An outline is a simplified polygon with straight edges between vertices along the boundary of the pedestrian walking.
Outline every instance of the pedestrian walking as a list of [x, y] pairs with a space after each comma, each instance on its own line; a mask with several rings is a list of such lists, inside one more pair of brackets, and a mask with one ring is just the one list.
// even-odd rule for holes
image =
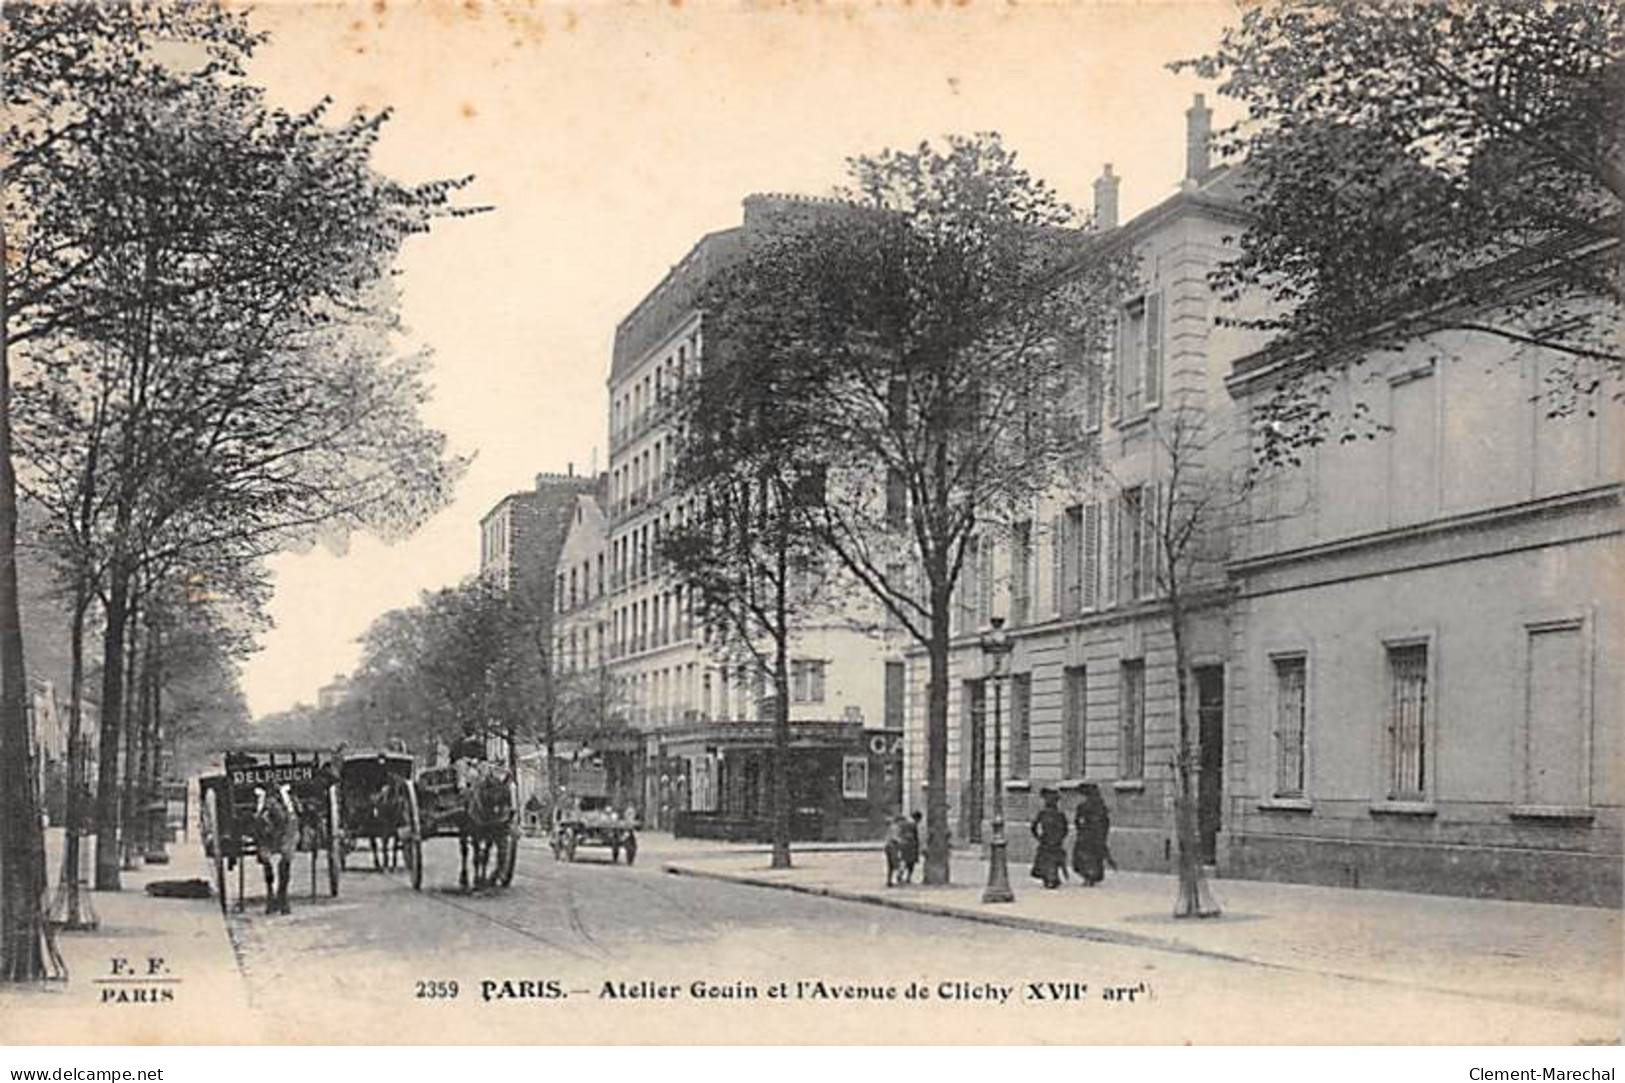
[[1073, 854], [1073, 868], [1078, 874], [1084, 886], [1094, 886], [1102, 881], [1109, 856], [1108, 838], [1110, 826], [1109, 812], [1097, 785], [1084, 783], [1081, 799], [1075, 810], [1075, 832]]
[[1058, 807], [1059, 793], [1052, 789], [1046, 788], [1041, 791], [1043, 806], [1031, 824], [1031, 831], [1037, 841], [1037, 848], [1031, 873], [1034, 878], [1041, 880], [1046, 888], [1052, 889], [1059, 886], [1061, 869], [1066, 860], [1065, 841], [1068, 830], [1067, 819]]

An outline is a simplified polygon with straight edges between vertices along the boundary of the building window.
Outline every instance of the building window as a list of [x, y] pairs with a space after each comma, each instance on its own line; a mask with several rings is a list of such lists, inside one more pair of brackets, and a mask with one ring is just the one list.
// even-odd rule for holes
[[1424, 643], [1389, 647], [1387, 653], [1390, 689], [1387, 734], [1389, 776], [1388, 797], [1394, 800], [1423, 800], [1427, 794], [1427, 758], [1429, 753], [1428, 646]]
[[1087, 670], [1081, 666], [1069, 666], [1064, 669], [1063, 684], [1062, 740], [1063, 778], [1084, 778], [1087, 770], [1086, 746], [1087, 728]]
[[865, 756], [844, 756], [842, 764], [842, 795], [844, 799], [857, 800], [867, 799], [869, 795], [869, 762]]
[[907, 526], [908, 516], [908, 493], [907, 482], [902, 473], [894, 469], [888, 472], [887, 480], [885, 521], [888, 528], [897, 529]]
[[1119, 777], [1128, 780], [1135, 780], [1144, 778], [1145, 722], [1145, 664], [1143, 660], [1124, 661], [1121, 666], [1121, 701], [1119, 767]]
[[1023, 779], [1031, 777], [1031, 673], [1020, 673], [1012, 676], [1010, 690], [1009, 777]]
[[1302, 655], [1274, 658], [1276, 694], [1275, 728], [1276, 768], [1275, 796], [1280, 797], [1304, 797], [1306, 784], [1306, 658]]
[[1085, 514], [1083, 505], [1074, 505], [1066, 510], [1058, 543], [1060, 547], [1060, 579], [1062, 595], [1061, 612], [1065, 615], [1071, 615], [1080, 611], [1082, 604], [1081, 540], [1084, 532]]
[[1122, 490], [1118, 508], [1118, 555], [1120, 578], [1119, 597], [1126, 601], [1140, 597], [1146, 584], [1145, 551], [1145, 490], [1141, 485]]
[[1581, 807], [1590, 806], [1590, 768], [1587, 744], [1589, 717], [1581, 623], [1574, 621], [1528, 629], [1524, 748], [1526, 752], [1521, 800], [1528, 805]]
[[1118, 409], [1120, 418], [1133, 419], [1158, 403], [1162, 379], [1162, 297], [1160, 293], [1150, 293], [1129, 303], [1123, 311], [1119, 324], [1118, 359]]
[[884, 706], [884, 725], [890, 729], [902, 729], [905, 721], [905, 682], [906, 678], [905, 663], [897, 661], [889, 661], [885, 663]]
[[[887, 565], [885, 572], [885, 584], [893, 594], [908, 597], [910, 586], [908, 564], [895, 562]], [[905, 628], [892, 605], [884, 605], [884, 629], [888, 632], [902, 632]]]
[[825, 662], [821, 660], [796, 659], [791, 661], [791, 676], [792, 702], [801, 703], [823, 703], [825, 696]]
[[1024, 520], [1015, 524], [1012, 531], [1010, 581], [1010, 623], [1014, 626], [1026, 625], [1031, 617], [1032, 523]]

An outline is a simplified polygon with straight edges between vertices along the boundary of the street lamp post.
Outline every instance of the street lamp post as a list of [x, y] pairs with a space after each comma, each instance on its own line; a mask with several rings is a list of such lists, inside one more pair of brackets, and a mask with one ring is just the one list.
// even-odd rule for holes
[[992, 836], [990, 846], [988, 881], [982, 897], [982, 903], [1006, 903], [1015, 901], [1009, 880], [1003, 797], [1002, 750], [1002, 679], [1005, 662], [1013, 647], [1002, 617], [992, 617], [990, 630], [981, 637], [980, 646], [988, 662], [994, 697], [994, 801], [992, 815]]

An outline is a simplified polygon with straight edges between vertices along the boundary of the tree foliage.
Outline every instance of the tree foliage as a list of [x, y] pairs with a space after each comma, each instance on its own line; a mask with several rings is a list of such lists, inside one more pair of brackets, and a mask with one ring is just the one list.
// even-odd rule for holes
[[1391, 347], [1444, 331], [1548, 352], [1547, 408], [1555, 414], [1586, 407], [1597, 391], [1618, 386], [1622, 362], [1618, 330], [1621, 284], [1617, 246], [1625, 187], [1625, 64], [1625, 5], [1577, 0], [1512, 0], [1468, 5], [1443, 0], [1316, 0], [1251, 7], [1211, 54], [1172, 65], [1221, 81], [1220, 90], [1246, 105], [1246, 117], [1218, 138], [1220, 152], [1242, 160], [1251, 222], [1239, 239], [1238, 252], [1214, 277], [1229, 301], [1260, 292], [1272, 305], [1269, 314], [1241, 322], [1276, 333], [1275, 350], [1314, 359], [1261, 410], [1259, 431], [1265, 458], [1293, 460], [1301, 446], [1358, 435], [1364, 417], [1333, 417], [1325, 405], [1326, 373], [1374, 348]]
[[1047, 185], [1025, 171], [996, 135], [984, 134], [851, 160], [851, 182], [839, 202], [791, 216], [759, 242], [742, 267], [743, 287], [715, 314], [749, 372], [740, 383], [774, 389], [775, 419], [825, 474], [827, 498], [807, 505], [801, 520], [833, 558], [929, 652], [931, 672], [927, 710], [927, 880], [948, 878], [946, 801], [947, 667], [951, 600], [970, 542], [979, 532], [1026, 515], [1036, 497], [1069, 471], [1085, 467], [1093, 450], [1077, 416], [1086, 392], [1082, 359], [1102, 351], [1124, 267], [1100, 247]]
[[[325, 102], [299, 113], [271, 106], [242, 73], [259, 39], [242, 16], [213, 5], [150, 0], [132, 5], [19, 5], [9, 10], [5, 206], [15, 258], [7, 261], [6, 341], [22, 384], [20, 425], [32, 492], [61, 511], [56, 534], [69, 576], [99, 592], [105, 612], [102, 757], [116, 753], [127, 613], [160, 564], [250, 561], [273, 550], [366, 529], [391, 537], [407, 533], [446, 500], [464, 465], [417, 416], [426, 394], [422, 357], [397, 357], [395, 302], [388, 279], [402, 244], [441, 218], [474, 212], [451, 202], [467, 178], [405, 185], [377, 173], [370, 161], [388, 112], [333, 119]], [[99, 839], [117, 822], [112, 772], [102, 772]], [[98, 846], [98, 884], [116, 887], [117, 868]]]

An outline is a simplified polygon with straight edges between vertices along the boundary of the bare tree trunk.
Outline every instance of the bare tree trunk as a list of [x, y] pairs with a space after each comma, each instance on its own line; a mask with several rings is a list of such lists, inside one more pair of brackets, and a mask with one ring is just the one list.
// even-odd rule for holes
[[85, 930], [97, 928], [98, 921], [89, 907], [89, 897], [80, 891], [81, 877], [83, 825], [89, 812], [83, 800], [87, 776], [83, 729], [83, 653], [84, 626], [92, 596], [88, 589], [82, 586], [77, 589], [70, 626], [70, 689], [68, 755], [69, 761], [66, 803], [66, 824], [62, 865], [56, 897], [51, 908], [51, 920], [68, 930]]
[[1178, 892], [1173, 913], [1176, 918], [1217, 916], [1220, 911], [1207, 886], [1200, 859], [1195, 797], [1192, 784], [1193, 751], [1191, 741], [1188, 649], [1185, 641], [1183, 604], [1177, 574], [1169, 570], [1170, 608], [1176, 668], [1177, 740], [1175, 767], [1177, 787], [1175, 816]]
[[133, 813], [132, 851], [144, 854], [149, 850], [152, 838], [150, 819], [147, 813], [150, 794], [150, 782], [153, 752], [153, 671], [155, 630], [152, 613], [148, 612], [143, 649], [144, 657], [140, 667], [139, 704], [137, 716], [138, 756], [135, 780], [130, 799]]
[[141, 690], [138, 684], [138, 666], [141, 644], [139, 593], [139, 586], [132, 592], [130, 624], [131, 641], [125, 655], [126, 669], [123, 684], [125, 695], [122, 702], [120, 723], [124, 737], [124, 747], [120, 793], [119, 832], [121, 868], [129, 871], [136, 868], [136, 818], [134, 810], [135, 769], [139, 746], [139, 729], [142, 700]]
[[102, 693], [101, 697], [96, 821], [95, 890], [121, 890], [118, 848], [119, 792], [119, 744], [123, 694], [125, 632], [129, 615], [129, 573], [116, 563], [111, 567], [105, 610]]
[[949, 595], [946, 588], [932, 585], [926, 731], [926, 830], [924, 877], [925, 884], [948, 884], [951, 876], [946, 773], [947, 744], [949, 625]]
[[[163, 863], [169, 860], [166, 849], [167, 801], [162, 801], [163, 761], [162, 751], [164, 734], [162, 722], [161, 701], [163, 674], [163, 633], [161, 624], [153, 630], [153, 640], [151, 644], [150, 727], [151, 755], [145, 789], [148, 797], [147, 836], [147, 861]], [[162, 805], [163, 812], [156, 811]]]
[[775, 609], [775, 682], [776, 694], [770, 779], [772, 794], [772, 868], [779, 869], [792, 867], [790, 838], [791, 828], [789, 780], [790, 724], [788, 646], [789, 629], [787, 600], [788, 542], [784, 517], [781, 513], [779, 520]]
[[20, 617], [16, 558], [17, 498], [13, 467], [9, 404], [9, 356], [4, 339], [7, 305], [5, 265], [10, 257], [5, 235], [0, 231], [0, 981], [32, 981], [46, 977], [45, 883], [43, 873], [43, 830], [30, 771], [31, 758], [26, 697], [26, 677]]

